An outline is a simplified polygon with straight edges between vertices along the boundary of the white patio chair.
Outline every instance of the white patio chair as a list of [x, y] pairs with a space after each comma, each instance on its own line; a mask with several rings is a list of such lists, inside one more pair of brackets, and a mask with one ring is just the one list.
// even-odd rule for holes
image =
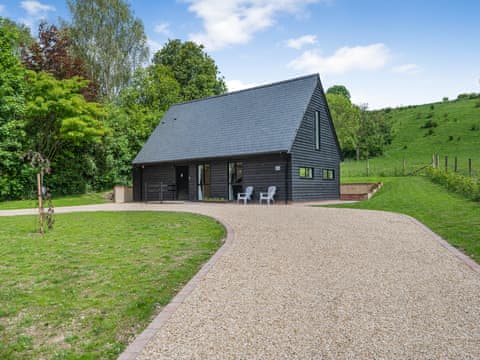
[[248, 200], [251, 200], [251, 198], [253, 191], [253, 186], [247, 186], [244, 193], [237, 193], [237, 202], [238, 204], [240, 200], [243, 200], [244, 204], [245, 205], [246, 205]]
[[274, 202], [274, 198], [276, 191], [276, 186], [269, 186], [267, 190], [267, 192], [260, 192], [259, 197], [259, 202], [261, 205], [262, 201], [262, 200], [266, 200], [268, 205], [270, 205], [270, 202]]

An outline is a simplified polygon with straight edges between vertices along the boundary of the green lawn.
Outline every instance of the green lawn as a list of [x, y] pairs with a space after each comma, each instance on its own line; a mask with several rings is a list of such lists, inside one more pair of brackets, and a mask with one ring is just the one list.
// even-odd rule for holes
[[213, 219], [194, 214], [159, 212], [101, 212], [97, 213], [79, 213], [56, 215], [56, 228], [42, 237], [35, 232], [37, 220], [32, 216], [0, 217], [0, 359], [114, 359], [126, 346], [128, 342], [148, 324], [154, 314], [158, 313], [211, 256], [218, 249], [225, 234], [224, 228]]
[[445, 190], [442, 186], [434, 184], [424, 177], [399, 177], [395, 178], [347, 178], [344, 182], [382, 181], [384, 185], [370, 200], [351, 204], [334, 206], [362, 209], [383, 210], [407, 214], [417, 219], [426, 225], [453, 245], [472, 257], [480, 264], [480, 203], [471, 201]]
[[[394, 135], [392, 143], [387, 148], [384, 155], [370, 160], [370, 176], [395, 176], [403, 173], [403, 159], [406, 159], [406, 172], [409, 173], [432, 161], [432, 153], [440, 155], [440, 164], [444, 167], [444, 157], [449, 155], [449, 166], [452, 170], [454, 158], [457, 155], [459, 171], [465, 174], [468, 170], [468, 159], [472, 158], [474, 173], [480, 177], [480, 109], [477, 105], [480, 99], [453, 101], [402, 108], [392, 109], [387, 115], [392, 123]], [[345, 160], [342, 164], [342, 175], [346, 177], [366, 176], [366, 161]], [[425, 124], [430, 120], [437, 125], [430, 128], [425, 128]], [[429, 135], [430, 129], [433, 133]]]
[[[66, 206], [76, 206], [81, 205], [100, 204], [108, 202], [104, 197], [105, 193], [88, 193], [86, 194], [66, 196], [51, 199], [55, 207]], [[16, 201], [0, 201], [0, 210], [24, 209], [33, 208], [37, 207], [37, 200], [18, 200]]]

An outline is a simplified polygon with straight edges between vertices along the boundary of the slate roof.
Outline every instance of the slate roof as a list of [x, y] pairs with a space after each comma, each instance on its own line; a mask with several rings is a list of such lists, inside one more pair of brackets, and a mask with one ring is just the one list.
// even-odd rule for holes
[[133, 164], [139, 164], [241, 155], [278, 152], [289, 152], [315, 88], [320, 80], [318, 74], [314, 74], [293, 79], [197, 100], [173, 105], [168, 111], [134, 160]]

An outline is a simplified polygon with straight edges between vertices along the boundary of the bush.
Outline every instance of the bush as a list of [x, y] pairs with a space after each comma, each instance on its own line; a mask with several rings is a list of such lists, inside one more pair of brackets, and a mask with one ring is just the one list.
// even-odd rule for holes
[[474, 99], [478, 98], [480, 95], [476, 93], [462, 93], [457, 96], [457, 100], [461, 100]]
[[449, 100], [449, 98], [447, 97], [443, 97], [442, 100], [444, 102], [448, 102]]
[[431, 127], [424, 136], [427, 136], [434, 135], [435, 132], [434, 131]]
[[434, 104], [430, 105], [430, 109], [433, 110], [434, 110], [434, 105], [432, 105]]
[[427, 114], [426, 118], [428, 119], [433, 118], [433, 113], [428, 113], [430, 114]]
[[472, 124], [471, 128], [469, 129], [472, 131], [476, 131], [480, 130], [480, 125], [478, 124]]
[[451, 135], [450, 135], [448, 140], [451, 141], [455, 140], [453, 139], [455, 138]]
[[447, 188], [447, 190], [460, 194], [466, 197], [475, 201], [480, 201], [480, 179], [466, 176], [460, 175], [456, 173], [449, 173], [437, 168], [429, 167], [426, 172], [427, 176], [435, 183], [439, 184]]
[[424, 125], [421, 127], [427, 129], [432, 128], [436, 128], [438, 125], [438, 123], [433, 120], [430, 120], [426, 121]]

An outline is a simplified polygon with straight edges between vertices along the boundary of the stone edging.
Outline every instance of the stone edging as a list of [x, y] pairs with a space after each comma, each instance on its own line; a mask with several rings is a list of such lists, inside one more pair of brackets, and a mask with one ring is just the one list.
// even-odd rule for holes
[[232, 244], [234, 239], [234, 233], [230, 225], [213, 216], [205, 215], [212, 218], [225, 227], [226, 235], [224, 243], [210, 259], [207, 263], [205, 263], [199, 271], [182, 289], [162, 310], [153, 320], [144, 331], [137, 336], [132, 343], [129, 344], [122, 354], [121, 353], [117, 360], [135, 360], [140, 354], [146, 346], [155, 336], [178, 308], [205, 277], [210, 270], [227, 251], [228, 251]]
[[428, 227], [424, 224], [418, 220], [410, 216], [405, 214], [400, 214], [402, 215], [423, 229], [427, 233], [432, 237], [443, 247], [450, 252], [461, 261], [470, 268], [474, 271], [480, 273], [480, 265], [467, 255], [462, 252], [453, 246], [440, 236], [434, 232]]

